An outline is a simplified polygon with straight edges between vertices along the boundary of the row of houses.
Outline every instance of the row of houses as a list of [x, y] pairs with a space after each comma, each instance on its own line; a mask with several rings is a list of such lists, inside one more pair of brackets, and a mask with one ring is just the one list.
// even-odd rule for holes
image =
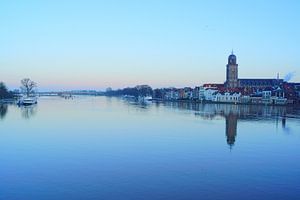
[[279, 86], [260, 88], [232, 88], [234, 89], [225, 88], [223, 84], [206, 84], [193, 88], [189, 87], [181, 88], [171, 88], [155, 89], [153, 92], [153, 98], [156, 99], [167, 100], [171, 101], [184, 100], [206, 102], [232, 103], [237, 104], [241, 103], [246, 104], [268, 104], [272, 105], [299, 104], [300, 102], [300, 84], [295, 84], [285, 83]]
[[220, 91], [216, 88], [208, 88], [201, 86], [199, 87], [191, 88], [189, 87], [177, 89], [178, 88], [169, 88], [161, 89], [161, 91], [154, 90], [153, 94], [153, 98], [157, 99], [170, 100], [184, 100], [203, 101], [209, 101], [235, 103], [239, 103], [240, 101], [241, 96], [242, 96], [240, 92], [224, 92]]

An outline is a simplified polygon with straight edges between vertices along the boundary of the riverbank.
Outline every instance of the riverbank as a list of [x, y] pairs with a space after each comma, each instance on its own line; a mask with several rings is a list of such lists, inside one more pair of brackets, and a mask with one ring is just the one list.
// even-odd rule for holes
[[238, 105], [252, 105], [269, 106], [287, 107], [300, 107], [300, 104], [273, 104], [255, 103], [250, 103], [232, 102], [218, 102], [214, 101], [200, 100], [191, 100], [187, 99], [175, 100], [169, 100], [153, 98], [152, 101], [155, 102], [169, 102], [186, 103], [190, 103], [207, 104], [221, 104]]

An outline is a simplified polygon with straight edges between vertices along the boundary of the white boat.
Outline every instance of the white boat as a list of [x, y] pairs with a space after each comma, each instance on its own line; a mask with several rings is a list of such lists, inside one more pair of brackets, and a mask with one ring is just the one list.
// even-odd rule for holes
[[152, 100], [152, 96], [147, 96], [143, 98], [146, 100], [144, 101], [148, 101], [151, 102]]
[[147, 104], [151, 103], [152, 99], [152, 97], [151, 96], [147, 96], [143, 97], [144, 96], [139, 96], [138, 99], [139, 104], [140, 103]]
[[26, 105], [24, 106], [29, 105], [37, 104], [37, 97], [24, 97], [26, 98], [21, 98], [18, 103], [20, 104], [18, 105]]

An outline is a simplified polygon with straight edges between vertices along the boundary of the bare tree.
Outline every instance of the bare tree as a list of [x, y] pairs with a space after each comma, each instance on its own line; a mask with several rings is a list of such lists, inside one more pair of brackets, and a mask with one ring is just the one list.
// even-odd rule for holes
[[25, 78], [21, 80], [21, 90], [26, 93], [27, 97], [28, 96], [33, 93], [34, 93], [34, 90], [37, 86], [37, 84], [33, 81], [28, 78]]

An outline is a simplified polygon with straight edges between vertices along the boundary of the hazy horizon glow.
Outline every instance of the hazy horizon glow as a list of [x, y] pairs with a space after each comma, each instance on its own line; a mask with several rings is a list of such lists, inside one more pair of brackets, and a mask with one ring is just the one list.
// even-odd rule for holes
[[[239, 77], [244, 78], [249, 77], [274, 78], [278, 72], [282, 77], [289, 72], [297, 71], [300, 65], [299, 49], [300, 39], [300, 28], [298, 24], [300, 17], [300, 2], [295, 0], [287, 1], [239, 1], [235, 0], [229, 1], [170, 1], [73, 1], [10, 1], [0, 2], [0, 51], [1, 81], [5, 82], [10, 89], [18, 88], [20, 80], [24, 77], [28, 77], [37, 82], [40, 90], [95, 89], [99, 90], [107, 87], [118, 88], [140, 84], [148, 84], [153, 87], [186, 86], [194, 86], [209, 82], [223, 83], [225, 79], [225, 66], [227, 62], [227, 57], [233, 48], [237, 56], [239, 67]], [[291, 81], [300, 82], [298, 73]]]

